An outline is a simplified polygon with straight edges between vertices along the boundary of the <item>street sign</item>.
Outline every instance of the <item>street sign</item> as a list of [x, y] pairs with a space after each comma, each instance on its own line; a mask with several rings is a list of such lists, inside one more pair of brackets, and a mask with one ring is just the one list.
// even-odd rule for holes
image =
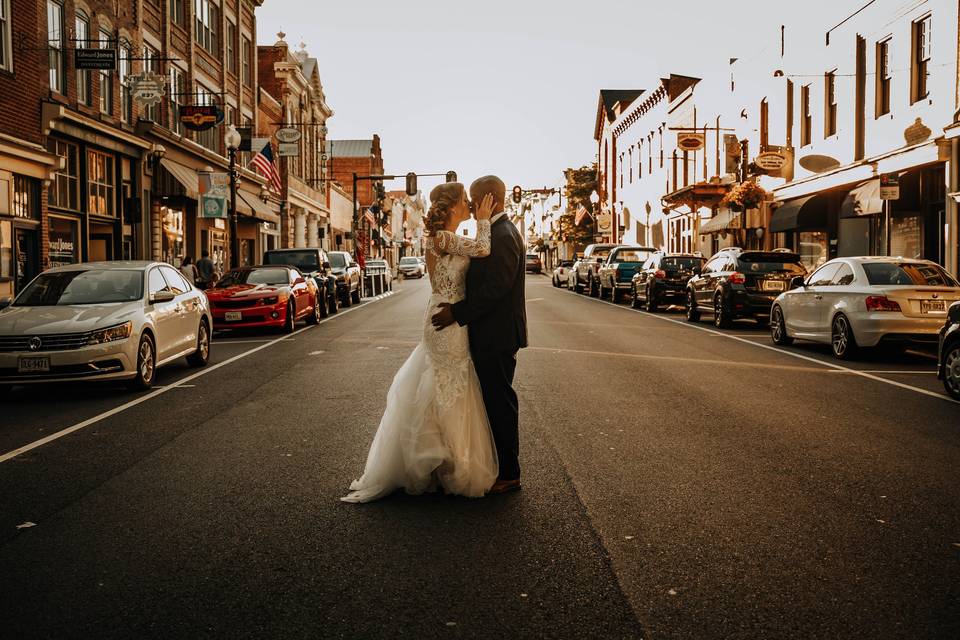
[[222, 109], [216, 105], [184, 105], [179, 108], [179, 115], [180, 121], [186, 128], [196, 131], [204, 131], [210, 129], [223, 121], [224, 115]]
[[300, 131], [294, 128], [286, 127], [288, 128], [282, 128], [277, 130], [274, 135], [279, 143], [296, 143], [301, 139], [302, 135]]
[[117, 50], [108, 48], [103, 49], [99, 48], [78, 48], [74, 50], [74, 65], [77, 70], [117, 70]]
[[162, 75], [151, 72], [142, 72], [144, 73], [130, 75], [127, 79], [127, 83], [134, 101], [145, 106], [149, 106], [158, 103], [165, 94], [166, 86], [166, 77]]
[[687, 151], [697, 151], [704, 148], [706, 140], [705, 141], [706, 135], [702, 132], [687, 131], [678, 133], [677, 146], [681, 149]]
[[278, 153], [279, 157], [300, 156], [300, 146], [298, 142], [282, 142], [278, 144]]
[[880, 196], [881, 200], [898, 200], [900, 195], [899, 182], [899, 174], [882, 174], [880, 177]]

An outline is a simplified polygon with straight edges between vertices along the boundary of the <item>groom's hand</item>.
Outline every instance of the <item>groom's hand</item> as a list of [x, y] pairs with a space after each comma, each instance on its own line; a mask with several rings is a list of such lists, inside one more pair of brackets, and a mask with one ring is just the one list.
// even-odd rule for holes
[[448, 303], [439, 303], [439, 311], [432, 316], [432, 323], [436, 330], [439, 331], [454, 323], [455, 319], [452, 310], [452, 305]]

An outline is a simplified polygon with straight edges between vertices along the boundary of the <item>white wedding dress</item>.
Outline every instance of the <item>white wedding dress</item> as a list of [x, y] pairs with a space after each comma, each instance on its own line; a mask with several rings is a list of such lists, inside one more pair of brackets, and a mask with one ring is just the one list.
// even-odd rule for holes
[[455, 323], [438, 332], [431, 324], [431, 317], [441, 302], [454, 303], [464, 299], [466, 274], [471, 257], [485, 257], [490, 253], [490, 221], [479, 221], [476, 241], [443, 230], [428, 238], [427, 247], [436, 259], [430, 278], [432, 293], [424, 318], [422, 340], [397, 373], [388, 392], [386, 408], [368, 455], [363, 475], [350, 486], [351, 493], [340, 500], [357, 503], [375, 500], [402, 488], [410, 495], [436, 490], [438, 483], [447, 493], [480, 498], [494, 483], [498, 474], [498, 459], [479, 384], [470, 353], [467, 329]]

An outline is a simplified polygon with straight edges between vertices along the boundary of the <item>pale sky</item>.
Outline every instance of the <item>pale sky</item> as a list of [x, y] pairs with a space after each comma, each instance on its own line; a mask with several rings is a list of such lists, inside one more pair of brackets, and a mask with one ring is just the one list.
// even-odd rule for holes
[[[281, 29], [293, 49], [303, 41], [317, 62], [327, 99], [336, 114], [328, 121], [330, 139], [368, 138], [380, 133], [387, 173], [456, 171], [462, 183], [491, 172], [500, 175], [509, 186], [519, 183], [526, 188], [560, 186], [563, 168], [591, 163], [594, 157], [593, 127], [599, 88], [656, 88], [659, 77], [670, 73], [697, 76], [700, 71], [755, 52], [759, 44], [752, 37], [759, 29], [768, 35], [787, 23], [789, 38], [806, 29], [820, 42], [824, 32], [864, 4], [866, 0], [727, 0], [601, 0], [572, 2], [568, 0], [325, 0], [321, 2], [267, 0], [257, 12], [259, 44], [274, 44]], [[426, 193], [435, 182], [424, 179], [419, 185]], [[402, 180], [387, 189], [403, 189]]]

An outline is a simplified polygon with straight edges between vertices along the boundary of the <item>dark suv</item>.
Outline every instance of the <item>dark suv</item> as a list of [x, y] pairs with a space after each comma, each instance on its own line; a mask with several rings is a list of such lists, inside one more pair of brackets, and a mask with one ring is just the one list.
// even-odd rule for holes
[[713, 314], [715, 327], [722, 328], [730, 326], [733, 320], [744, 318], [754, 319], [762, 325], [768, 322], [773, 301], [781, 293], [793, 287], [795, 278], [801, 278], [807, 274], [798, 254], [789, 252], [745, 251], [738, 248], [728, 248], [717, 252], [687, 283], [687, 321], [696, 322], [704, 312]]
[[955, 302], [949, 307], [946, 321], [939, 335], [938, 377], [943, 381], [946, 391], [955, 399], [960, 400], [960, 302]]
[[320, 311], [322, 317], [337, 313], [339, 308], [335, 275], [332, 272], [329, 257], [322, 248], [290, 248], [269, 250], [264, 253], [263, 264], [268, 265], [287, 265], [296, 267], [305, 277], [313, 279], [317, 285], [320, 294]]
[[333, 274], [336, 278], [341, 305], [347, 307], [354, 303], [360, 303], [362, 293], [362, 277], [360, 267], [349, 252], [343, 251], [330, 251], [328, 254]]
[[702, 256], [694, 254], [678, 253], [670, 253], [659, 251], [648, 258], [632, 279], [632, 307], [641, 308], [641, 301], [648, 312], [655, 312], [664, 304], [682, 304], [686, 299], [686, 287], [689, 280], [707, 262]]

